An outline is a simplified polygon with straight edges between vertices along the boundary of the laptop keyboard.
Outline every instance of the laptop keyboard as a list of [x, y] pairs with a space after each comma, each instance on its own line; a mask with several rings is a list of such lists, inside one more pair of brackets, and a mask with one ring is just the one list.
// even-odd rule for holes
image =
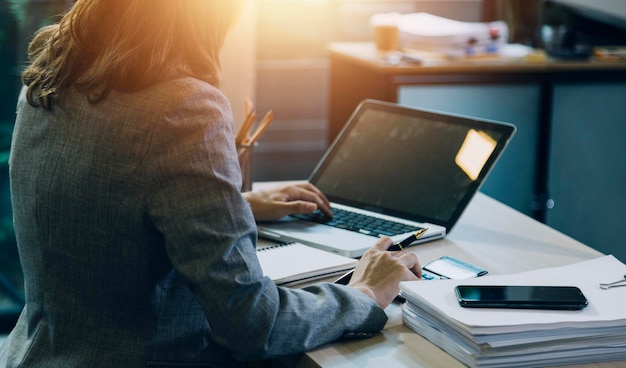
[[333, 208], [333, 218], [329, 219], [319, 210], [310, 214], [303, 214], [291, 215], [297, 218], [351, 231], [358, 232], [363, 234], [377, 237], [386, 236], [392, 236], [404, 233], [418, 231], [422, 227], [411, 226], [397, 222], [382, 219], [349, 211]]

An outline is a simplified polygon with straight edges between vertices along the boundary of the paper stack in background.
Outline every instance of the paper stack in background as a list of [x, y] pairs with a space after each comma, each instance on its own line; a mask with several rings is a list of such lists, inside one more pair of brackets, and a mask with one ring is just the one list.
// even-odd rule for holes
[[[611, 255], [563, 267], [536, 270], [512, 275], [488, 276], [470, 280], [449, 280], [405, 282], [401, 284], [401, 295], [407, 299], [403, 309], [403, 323], [469, 367], [538, 367], [620, 360], [626, 360], [626, 309], [623, 304], [626, 299], [626, 287], [602, 290], [598, 284], [614, 281], [624, 277], [626, 266]], [[454, 287], [461, 284], [490, 285], [531, 285], [578, 286], [589, 300], [589, 306], [580, 311], [463, 308], [459, 305], [454, 292]]]
[[405, 49], [439, 53], [452, 58], [458, 58], [489, 54], [497, 54], [508, 41], [508, 26], [504, 21], [488, 22], [463, 22], [441, 17], [426, 13], [412, 13], [398, 16], [398, 24], [400, 45]]

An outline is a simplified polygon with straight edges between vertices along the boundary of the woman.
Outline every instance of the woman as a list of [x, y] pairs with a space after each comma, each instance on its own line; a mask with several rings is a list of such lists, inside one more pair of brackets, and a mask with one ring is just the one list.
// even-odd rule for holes
[[300, 352], [352, 333], [380, 331], [387, 319], [383, 310], [398, 292], [398, 282], [419, 278], [419, 262], [413, 254], [384, 251], [392, 242], [383, 238], [361, 259], [349, 287], [324, 283], [299, 291], [277, 287], [262, 274], [255, 252], [256, 234], [255, 220], [278, 218], [293, 212], [329, 211], [328, 200], [312, 185], [289, 186], [265, 192], [240, 193], [241, 179], [234, 142], [232, 117], [228, 102], [216, 88], [219, 80], [218, 53], [225, 36], [240, 10], [239, 0], [79, 0], [58, 24], [39, 31], [29, 47], [30, 64], [23, 74], [25, 88], [19, 102], [10, 163], [11, 186], [16, 234], [25, 276], [26, 308], [0, 353], [0, 367], [115, 367], [238, 366], [240, 362]]

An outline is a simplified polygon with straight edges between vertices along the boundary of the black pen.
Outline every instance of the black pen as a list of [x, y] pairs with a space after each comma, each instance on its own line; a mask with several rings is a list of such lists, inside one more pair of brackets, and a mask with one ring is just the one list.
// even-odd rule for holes
[[[405, 239], [399, 242], [393, 244], [386, 250], [391, 251], [398, 251], [402, 250], [407, 247], [418, 239], [426, 233], [428, 229], [424, 228], [417, 231]], [[336, 280], [333, 282], [337, 284], [347, 285], [351, 279], [354, 269], [346, 273]]]
[[391, 251], [398, 251], [403, 250], [403, 248], [407, 247], [423, 235], [425, 234], [428, 229], [427, 228], [423, 228], [414, 233], [405, 239], [399, 242], [393, 244], [386, 250]]

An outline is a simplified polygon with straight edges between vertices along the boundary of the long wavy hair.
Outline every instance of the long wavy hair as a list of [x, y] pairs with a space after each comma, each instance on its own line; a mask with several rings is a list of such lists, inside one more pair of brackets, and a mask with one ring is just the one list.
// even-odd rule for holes
[[190, 76], [218, 86], [220, 77], [219, 53], [228, 32], [237, 19], [243, 5], [242, 0], [78, 0], [57, 24], [43, 28], [37, 32], [29, 46], [29, 65], [22, 74], [22, 82], [28, 87], [27, 98], [31, 105], [51, 109], [55, 96], [60, 96], [66, 88], [71, 86], [86, 94], [92, 103], [100, 101], [112, 90], [126, 92], [138, 91], [164, 80], [182, 76]]

